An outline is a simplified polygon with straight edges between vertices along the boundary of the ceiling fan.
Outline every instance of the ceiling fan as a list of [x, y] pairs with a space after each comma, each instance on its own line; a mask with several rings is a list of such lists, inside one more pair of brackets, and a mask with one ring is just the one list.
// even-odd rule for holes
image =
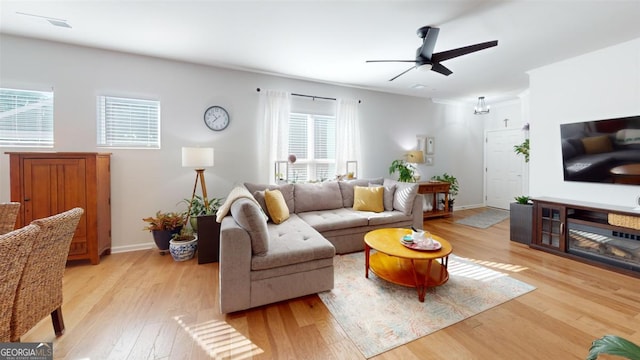
[[439, 28], [429, 26], [425, 26], [417, 29], [417, 35], [423, 39], [423, 45], [416, 50], [416, 56], [415, 60], [367, 60], [366, 63], [379, 62], [410, 62], [415, 63], [415, 65], [392, 78], [388, 81], [392, 81], [413, 69], [418, 68], [422, 70], [431, 70], [447, 76], [453, 72], [440, 63], [440, 62], [492, 47], [497, 46], [498, 40], [481, 43], [441, 52], [433, 53], [435, 45], [439, 32]]

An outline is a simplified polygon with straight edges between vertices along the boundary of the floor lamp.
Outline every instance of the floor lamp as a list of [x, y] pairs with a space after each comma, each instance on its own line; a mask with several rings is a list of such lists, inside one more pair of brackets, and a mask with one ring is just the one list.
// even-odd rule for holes
[[213, 167], [214, 163], [214, 149], [206, 147], [182, 147], [182, 167], [191, 167], [195, 168], [196, 174], [191, 200], [188, 207], [187, 216], [184, 223], [187, 224], [190, 218], [192, 204], [195, 196], [198, 180], [200, 180], [205, 209], [209, 209], [209, 204], [207, 195], [206, 186], [204, 175], [205, 167]]

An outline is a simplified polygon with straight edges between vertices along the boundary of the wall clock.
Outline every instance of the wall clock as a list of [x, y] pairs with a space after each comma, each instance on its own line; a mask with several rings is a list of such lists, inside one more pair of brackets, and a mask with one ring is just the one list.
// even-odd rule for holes
[[230, 120], [229, 114], [223, 107], [217, 106], [211, 106], [205, 111], [204, 116], [204, 121], [208, 128], [215, 131], [221, 131], [227, 128], [229, 124]]

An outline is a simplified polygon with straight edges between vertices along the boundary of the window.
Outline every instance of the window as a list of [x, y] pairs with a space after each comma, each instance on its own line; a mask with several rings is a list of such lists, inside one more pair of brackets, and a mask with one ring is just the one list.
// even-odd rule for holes
[[334, 117], [316, 115], [291, 113], [289, 120], [289, 153], [295, 155], [297, 159], [295, 163], [289, 166], [289, 180], [298, 181], [323, 180], [334, 177], [336, 173], [335, 155], [336, 143], [336, 122]]
[[44, 147], [48, 148], [53, 147], [53, 92], [46, 92], [0, 88], [0, 146], [9, 147]]
[[125, 148], [151, 148], [156, 149], [160, 148], [160, 101], [98, 96], [98, 113], [97, 142], [98, 146], [106, 147]]

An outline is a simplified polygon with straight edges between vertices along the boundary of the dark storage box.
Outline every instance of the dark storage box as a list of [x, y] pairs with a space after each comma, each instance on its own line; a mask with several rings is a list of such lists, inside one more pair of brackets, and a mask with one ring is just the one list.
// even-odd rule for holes
[[531, 243], [532, 235], [533, 211], [533, 205], [531, 204], [510, 203], [510, 240], [529, 245]]

